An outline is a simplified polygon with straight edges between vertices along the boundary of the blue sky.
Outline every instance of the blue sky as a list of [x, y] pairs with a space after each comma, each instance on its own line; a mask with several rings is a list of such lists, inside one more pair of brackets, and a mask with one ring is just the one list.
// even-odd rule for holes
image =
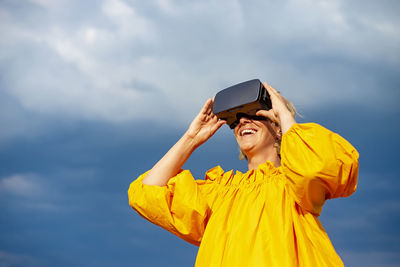
[[[254, 78], [267, 81], [293, 102], [303, 116], [298, 122], [317, 122], [347, 138], [360, 151], [360, 170], [358, 191], [349, 198], [327, 201], [320, 219], [346, 266], [397, 266], [400, 261], [399, 226], [400, 198], [398, 194], [400, 174], [398, 167], [400, 78], [400, 5], [398, 1], [291, 0], [283, 1], [190, 1], [168, 0], [147, 1], [107, 0], [100, 1], [34, 0], [19, 1], [3, 0], [0, 4], [0, 122], [0, 266], [193, 266], [197, 248], [144, 220], [129, 207], [126, 192], [131, 181], [148, 169], [177, 141], [206, 99], [227, 86]], [[234, 169], [245, 170], [247, 165], [237, 159], [238, 150], [230, 130], [224, 126], [210, 141], [196, 151], [186, 164], [195, 176], [202, 180], [205, 171], [219, 164], [226, 170]]]

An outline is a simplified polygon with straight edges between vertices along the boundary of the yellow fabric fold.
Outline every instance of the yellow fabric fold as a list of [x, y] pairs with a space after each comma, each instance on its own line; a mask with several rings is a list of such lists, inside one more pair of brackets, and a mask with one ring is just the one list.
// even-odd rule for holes
[[323, 205], [326, 199], [341, 197], [346, 197], [352, 194], [356, 189], [358, 173], [358, 161], [359, 155], [355, 148], [343, 138], [337, 134], [332, 132], [321, 126], [313, 123], [306, 124], [297, 124], [292, 126], [289, 131], [285, 133], [282, 139], [281, 150], [281, 164], [290, 188], [293, 192], [296, 200], [303, 208], [315, 214], [320, 214]]
[[169, 180], [167, 186], [162, 187], [143, 184], [142, 182], [148, 172], [142, 175], [130, 185], [128, 192], [129, 200], [129, 204], [142, 216], [152, 222], [162, 227], [194, 245], [199, 245], [201, 241], [210, 213], [210, 210], [198, 187], [189, 170], [183, 170], [173, 178]]
[[342, 261], [335, 251], [318, 218], [325, 199], [348, 196], [356, 190], [358, 167], [358, 153], [346, 140], [319, 125], [312, 124], [295, 124], [283, 137], [281, 148], [282, 166], [276, 168], [272, 162], [263, 163], [256, 169], [243, 173], [230, 171], [226, 172], [219, 166], [207, 171], [204, 180], [195, 180], [189, 171], [183, 170], [169, 181], [165, 187], [143, 185], [142, 181], [146, 173], [133, 182], [128, 191], [130, 205], [145, 218], [193, 244], [200, 246], [196, 261], [197, 266], [343, 266]]

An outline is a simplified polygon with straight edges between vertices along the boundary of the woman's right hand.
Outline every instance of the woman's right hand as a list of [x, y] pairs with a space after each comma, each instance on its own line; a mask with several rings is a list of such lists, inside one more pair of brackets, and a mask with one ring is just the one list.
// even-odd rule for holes
[[272, 105], [272, 109], [268, 110], [259, 110], [255, 115], [266, 117], [275, 122], [281, 127], [282, 135], [289, 130], [292, 125], [296, 123], [294, 116], [288, 108], [286, 100], [283, 98], [277, 90], [268, 84], [264, 82], [263, 84], [269, 94], [271, 101]]
[[203, 107], [196, 117], [195, 117], [185, 134], [187, 137], [191, 139], [195, 147], [199, 146], [209, 139], [222, 125], [227, 122], [224, 120], [219, 120], [217, 116], [212, 112], [214, 101], [210, 97], [205, 103]]
[[219, 120], [212, 111], [213, 103], [213, 99], [206, 100], [206, 102], [200, 112], [194, 119], [186, 132], [174, 146], [156, 163], [143, 180], [143, 184], [152, 185], [165, 186], [168, 182], [170, 178], [176, 175], [195, 149], [209, 139], [225, 122], [224, 120]]

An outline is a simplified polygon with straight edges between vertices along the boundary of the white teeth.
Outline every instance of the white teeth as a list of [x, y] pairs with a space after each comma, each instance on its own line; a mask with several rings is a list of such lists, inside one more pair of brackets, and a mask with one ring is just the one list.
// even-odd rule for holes
[[256, 133], [256, 131], [252, 129], [243, 129], [240, 134], [242, 136], [246, 134], [252, 134]]

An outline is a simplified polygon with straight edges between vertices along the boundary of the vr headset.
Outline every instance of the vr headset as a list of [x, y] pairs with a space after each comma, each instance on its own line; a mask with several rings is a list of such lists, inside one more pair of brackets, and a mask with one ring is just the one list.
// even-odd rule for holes
[[244, 116], [253, 119], [265, 119], [264, 117], [255, 115], [258, 110], [268, 110], [272, 108], [270, 97], [267, 91], [258, 78], [231, 86], [217, 93], [214, 100], [213, 113], [220, 119], [226, 120], [228, 125], [232, 130], [239, 122], [240, 118]]

